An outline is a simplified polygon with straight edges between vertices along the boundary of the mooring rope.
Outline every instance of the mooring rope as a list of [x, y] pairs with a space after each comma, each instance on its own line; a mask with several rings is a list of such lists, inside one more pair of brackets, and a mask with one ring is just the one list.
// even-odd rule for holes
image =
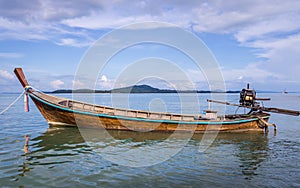
[[2, 111], [0, 112], [0, 116], [1, 115], [11, 108], [23, 95], [26, 91], [23, 91], [15, 100]]

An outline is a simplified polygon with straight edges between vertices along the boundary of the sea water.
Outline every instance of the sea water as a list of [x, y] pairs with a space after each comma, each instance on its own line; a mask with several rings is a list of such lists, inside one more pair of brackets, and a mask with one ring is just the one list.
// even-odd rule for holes
[[[30, 106], [30, 113], [24, 112], [23, 100], [20, 100], [5, 113], [0, 116], [0, 187], [7, 187], [160, 187], [296, 187], [300, 187], [300, 117], [288, 116], [277, 114], [271, 114], [270, 122], [277, 125], [276, 134], [271, 126], [268, 134], [260, 133], [220, 133], [213, 138], [213, 142], [208, 142], [204, 139], [205, 135], [199, 134], [192, 136], [175, 137], [171, 139], [172, 134], [166, 133], [115, 131], [109, 131], [110, 139], [103, 138], [102, 132], [95, 131], [91, 140], [87, 140], [82, 130], [74, 127], [50, 127], [31, 101]], [[207, 108], [206, 99], [211, 98], [211, 94], [199, 94], [199, 106], [192, 101], [183, 103], [181, 98], [176, 94], [117, 94], [113, 97], [108, 94], [95, 94], [90, 101], [91, 94], [76, 94], [75, 98], [104, 105], [125, 108], [182, 113], [182, 106], [201, 112]], [[273, 99], [264, 105], [268, 106], [300, 110], [300, 94], [260, 94], [260, 98], [268, 96]], [[0, 111], [10, 104], [19, 94], [0, 94]], [[229, 94], [225, 97], [231, 102], [238, 102], [239, 94]], [[30, 139], [28, 148], [24, 148], [25, 140], [24, 135], [29, 135]], [[226, 108], [226, 112], [235, 113], [235, 107]], [[72, 98], [71, 94], [58, 95], [58, 96]], [[175, 147], [176, 153], [169, 154]], [[143, 151], [141, 152], [130, 153], [130, 151]], [[110, 151], [108, 156], [104, 151]], [[243, 108], [237, 112], [243, 112]], [[139, 163], [134, 163], [139, 159]], [[184, 95], [188, 98], [189, 94]]]

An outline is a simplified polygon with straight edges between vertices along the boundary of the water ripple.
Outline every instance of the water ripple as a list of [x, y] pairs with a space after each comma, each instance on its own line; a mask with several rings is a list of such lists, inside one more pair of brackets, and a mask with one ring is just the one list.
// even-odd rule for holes
[[[112, 155], [117, 156], [121, 153], [137, 148], [144, 149], [157, 145], [162, 147], [166, 150], [176, 148], [181, 139], [170, 140], [168, 145], [159, 145], [168, 138], [171, 134], [157, 133], [139, 133], [111, 131], [111, 136], [115, 139], [103, 139], [99, 135], [86, 142], [77, 128], [50, 128], [34, 106], [30, 103], [31, 113], [23, 113], [23, 102], [19, 101], [15, 106], [4, 115], [0, 115], [0, 185], [6, 187], [96, 187], [300, 187], [300, 140], [298, 134], [300, 130], [300, 121], [298, 117], [288, 117], [277, 115], [272, 115], [270, 122], [276, 122], [278, 128], [276, 136], [271, 130], [269, 134], [219, 134], [213, 144], [204, 151], [199, 153], [199, 148], [202, 143], [202, 134], [195, 135], [176, 155], [165, 161], [156, 165], [137, 168], [119, 165], [104, 158], [100, 153], [105, 149], [113, 148], [119, 150]], [[271, 101], [270, 106], [294, 107], [300, 103], [300, 98], [283, 99], [283, 96], [274, 96], [275, 100]], [[16, 97], [13, 95], [6, 95], [0, 94], [0, 105]], [[24, 150], [24, 135], [30, 135], [28, 154]], [[100, 95], [95, 96], [100, 103], [109, 101], [109, 95]], [[178, 107], [176, 102], [168, 101], [171, 105], [170, 110], [176, 112]], [[229, 101], [239, 97], [235, 95], [229, 95]], [[140, 154], [142, 158], [146, 161], [148, 157]], [[209, 96], [200, 96], [204, 100]], [[139, 107], [144, 108], [140, 100]], [[163, 99], [169, 100], [164, 94]], [[139, 99], [144, 97], [139, 95]], [[152, 96], [147, 96], [149, 100]], [[166, 155], [162, 151], [161, 155]], [[227, 109], [232, 111], [236, 109]]]

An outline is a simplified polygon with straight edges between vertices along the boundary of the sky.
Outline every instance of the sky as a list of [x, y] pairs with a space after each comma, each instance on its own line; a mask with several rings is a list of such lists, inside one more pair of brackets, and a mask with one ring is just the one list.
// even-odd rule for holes
[[[21, 87], [13, 73], [14, 67], [22, 67], [28, 80], [33, 87], [46, 91], [66, 88], [72, 88], [76, 81], [74, 77], [89, 51], [99, 40], [114, 31], [135, 23], [156, 22], [171, 24], [196, 37], [205, 44], [217, 62], [225, 83], [227, 90], [239, 90], [249, 82], [254, 89], [273, 91], [300, 91], [300, 23], [300, 1], [294, 0], [279, 1], [275, 0], [225, 0], [191, 0], [187, 1], [173, 0], [156, 1], [128, 0], [76, 0], [72, 1], [50, 0], [0, 0], [0, 92], [22, 92]], [[195, 65], [193, 61], [179, 50], [167, 45], [148, 43], [143, 43], [130, 46], [115, 54], [98, 74], [97, 81], [93, 86], [97, 89], [109, 89], [115, 87], [123, 87], [130, 83], [120, 77], [129, 67], [139, 73], [143, 66], [134, 67], [136, 62], [152, 63], [167, 62], [177, 67], [186, 74], [196, 89], [208, 89], [207, 76]], [[164, 80], [158, 77], [145, 77], [136, 81], [135, 84], [148, 84], [155, 87], [189, 89], [181, 80]], [[144, 27], [135, 30], [163, 31], [163, 28]], [[168, 68], [161, 66], [165, 68], [156, 68], [167, 72]], [[114, 44], [113, 38], [110, 45]]]

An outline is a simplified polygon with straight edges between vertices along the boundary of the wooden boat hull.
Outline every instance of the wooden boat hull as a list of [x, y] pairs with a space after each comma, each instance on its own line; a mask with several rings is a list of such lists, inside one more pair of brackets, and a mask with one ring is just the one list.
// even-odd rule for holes
[[30, 96], [33, 101], [43, 116], [50, 125], [57, 126], [73, 126], [97, 128], [101, 128], [111, 130], [120, 130], [145, 131], [163, 131], [167, 132], [180, 131], [191, 131], [197, 133], [202, 133], [206, 131], [236, 132], [253, 131], [264, 131], [263, 127], [258, 117], [262, 118], [267, 122], [269, 118], [269, 114], [261, 113], [254, 116], [249, 116], [245, 118], [241, 118], [224, 120], [206, 120], [184, 121], [180, 121], [161, 119], [150, 119], [138, 117], [130, 117], [98, 113], [94, 113], [89, 111], [82, 111], [75, 109], [59, 106], [31, 93]]

